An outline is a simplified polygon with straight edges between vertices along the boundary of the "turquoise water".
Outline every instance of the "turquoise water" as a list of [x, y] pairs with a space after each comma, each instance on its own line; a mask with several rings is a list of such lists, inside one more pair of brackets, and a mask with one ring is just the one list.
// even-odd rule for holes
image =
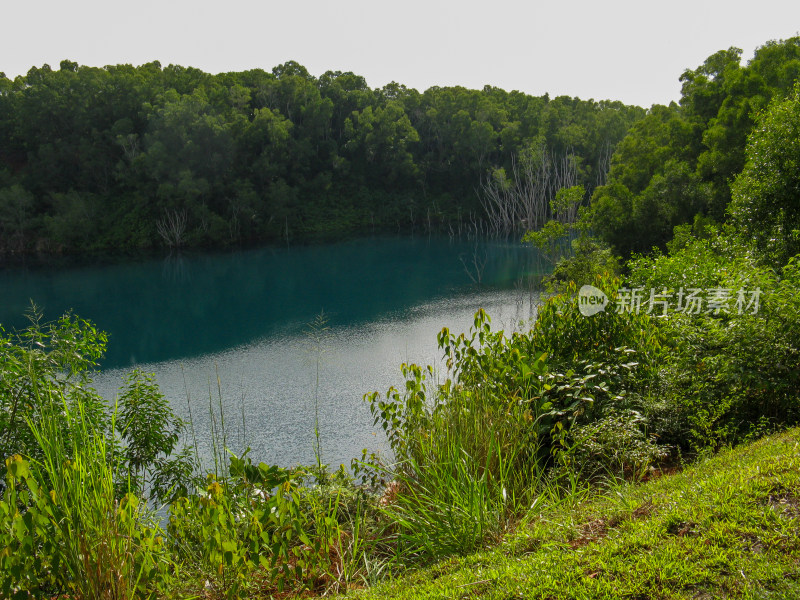
[[[227, 443], [235, 453], [249, 446], [254, 459], [286, 465], [313, 462], [313, 430], [315, 395], [319, 406], [323, 459], [333, 464], [347, 463], [363, 449], [385, 450], [383, 437], [374, 427], [362, 394], [402, 383], [399, 368], [401, 362], [439, 363], [436, 335], [445, 324], [455, 331], [468, 329], [477, 308], [486, 308], [497, 328], [513, 329], [532, 317], [537, 298], [528, 285], [542, 269], [535, 253], [520, 244], [494, 241], [479, 242], [441, 238], [380, 237], [316, 246], [259, 249], [228, 253], [174, 255], [163, 258], [94, 265], [19, 267], [0, 269], [0, 322], [6, 329], [25, 326], [23, 314], [33, 299], [49, 320], [70, 309], [109, 333], [109, 350], [94, 385], [112, 400], [125, 376], [135, 365], [153, 373], [178, 415], [192, 419], [200, 454], [208, 461], [211, 455], [210, 411], [223, 407], [228, 433]], [[308, 324], [324, 311], [328, 328], [320, 344], [307, 335]]]

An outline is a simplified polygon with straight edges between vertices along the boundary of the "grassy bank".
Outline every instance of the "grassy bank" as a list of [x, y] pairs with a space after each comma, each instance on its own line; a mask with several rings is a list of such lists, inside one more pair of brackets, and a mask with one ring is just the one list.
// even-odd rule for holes
[[509, 598], [585, 599], [614, 598], [800, 598], [800, 429], [793, 429], [700, 462], [675, 475], [662, 477], [644, 484], [616, 487], [594, 501], [544, 512], [495, 549], [444, 561], [430, 568], [355, 595], [358, 599]]

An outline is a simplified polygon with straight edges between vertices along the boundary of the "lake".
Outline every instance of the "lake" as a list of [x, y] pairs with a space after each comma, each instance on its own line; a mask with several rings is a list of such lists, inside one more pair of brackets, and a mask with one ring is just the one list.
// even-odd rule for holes
[[[455, 332], [468, 331], [476, 309], [485, 307], [496, 327], [508, 331], [525, 326], [533, 316], [538, 298], [534, 285], [544, 270], [537, 252], [519, 243], [490, 240], [477, 241], [444, 237], [371, 237], [332, 244], [266, 248], [224, 253], [185, 253], [156, 258], [90, 264], [19, 266], [0, 269], [0, 323], [7, 329], [26, 326], [24, 314], [33, 299], [50, 321], [69, 309], [109, 333], [108, 351], [94, 385], [106, 397], [113, 400], [125, 376], [134, 366], [153, 373], [177, 415], [192, 421], [198, 449], [207, 466], [212, 455], [211, 425], [225, 419], [228, 446], [237, 453], [250, 446], [252, 459], [287, 466], [313, 463], [315, 397], [318, 404], [323, 460], [335, 466], [361, 456], [361, 448], [386, 452], [385, 439], [373, 425], [363, 394], [402, 384], [401, 362], [440, 365], [436, 336], [444, 325]], [[321, 335], [309, 334], [310, 324], [322, 314], [327, 328]]]

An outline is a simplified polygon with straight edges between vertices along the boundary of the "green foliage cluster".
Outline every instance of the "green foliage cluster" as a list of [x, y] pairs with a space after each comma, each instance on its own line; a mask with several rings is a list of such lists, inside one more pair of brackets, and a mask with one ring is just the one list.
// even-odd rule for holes
[[[759, 158], [751, 157], [746, 171], [761, 180], [758, 188], [747, 178], [738, 185], [738, 194], [752, 199], [739, 201], [738, 221], [749, 222], [747, 203], [755, 202], [772, 213], [751, 224], [750, 232], [761, 237], [764, 244], [775, 233], [782, 240], [791, 239], [794, 218], [791, 207], [792, 179], [796, 174], [796, 130], [796, 110], [781, 102], [791, 92], [800, 73], [800, 38], [796, 37], [781, 41], [770, 41], [755, 51], [755, 55], [744, 67], [740, 63], [741, 49], [733, 48], [715, 53], [696, 69], [685, 71], [681, 77], [683, 84], [680, 104], [652, 107], [643, 119], [635, 123], [616, 149], [607, 182], [593, 192], [591, 222], [594, 232], [625, 256], [665, 245], [671, 239], [674, 226], [692, 222], [698, 214], [722, 223], [732, 196], [731, 182], [745, 169], [748, 134], [775, 124], [775, 134], [759, 134], [751, 143]], [[771, 108], [772, 117], [758, 116], [774, 101], [780, 108]], [[784, 260], [795, 251], [789, 248], [781, 256]], [[776, 144], [775, 136], [783, 136], [784, 146]], [[773, 148], [773, 154], [763, 154], [767, 145]]]
[[542, 378], [541, 400], [550, 408], [548, 423], [552, 424], [550, 454], [555, 458], [552, 476], [559, 479], [574, 477], [593, 479], [607, 477], [640, 478], [649, 465], [671, 455], [672, 451], [648, 417], [647, 411], [662, 360], [665, 337], [652, 317], [642, 312], [617, 309], [622, 303], [620, 279], [601, 274], [592, 283], [609, 297], [606, 309], [589, 317], [581, 313], [576, 283], [570, 281], [540, 307], [535, 325], [527, 338], [530, 345], [548, 352], [550, 369]]
[[[87, 322], [68, 315], [54, 323], [42, 324], [34, 311], [28, 329], [0, 338], [0, 400], [3, 404], [0, 454], [4, 459], [2, 498], [0, 502], [0, 596], [12, 598], [65, 596], [90, 599], [149, 598], [193, 593], [232, 598], [261, 594], [348, 589], [378, 577], [391, 561], [375, 496], [356, 486], [343, 468], [330, 474], [326, 467], [283, 469], [231, 455], [229, 466], [209, 475], [203, 487], [190, 447], [179, 448], [185, 425], [175, 417], [152, 376], [135, 370], [127, 377], [116, 405], [110, 406], [92, 389], [89, 374], [103, 353], [106, 337]], [[156, 509], [169, 513], [169, 524], [164, 530]]]
[[571, 243], [571, 252], [559, 259], [550, 275], [545, 278], [546, 283], [554, 289], [562, 289], [571, 282], [591, 282], [603, 277], [611, 277], [620, 275], [622, 270], [621, 261], [608, 244], [597, 238], [582, 232]]
[[[582, 452], [574, 443], [588, 440], [579, 430], [610, 418], [609, 426], [623, 413], [662, 445], [690, 453], [737, 443], [800, 422], [800, 404], [797, 393], [800, 358], [800, 330], [797, 258], [792, 258], [778, 271], [762, 262], [763, 254], [732, 230], [722, 230], [697, 219], [693, 227], [677, 228], [668, 254], [656, 252], [648, 256], [636, 256], [626, 263], [628, 273], [624, 280], [598, 278], [594, 283], [608, 295], [608, 304], [604, 311], [588, 317], [580, 313], [575, 282], [570, 281], [541, 307], [530, 337], [530, 345], [549, 354], [550, 371], [544, 379], [550, 387], [574, 398], [582, 413], [562, 439], [564, 446]], [[694, 293], [705, 301], [717, 297], [719, 304], [701, 304], [694, 310], [676, 303]], [[647, 308], [650, 294], [673, 299], [668, 311]], [[639, 293], [643, 301], [636, 309], [630, 302], [631, 295]], [[595, 387], [592, 394], [581, 393], [588, 380]]]
[[749, 138], [746, 154], [747, 160], [744, 169], [733, 184], [733, 199], [729, 207], [734, 223], [740, 226], [743, 234], [754, 239], [759, 250], [774, 265], [780, 266], [800, 251], [800, 82], [787, 99], [776, 98], [760, 116], [755, 129]]
[[171, 505], [168, 531], [175, 558], [187, 569], [196, 570], [200, 578], [207, 577], [206, 589], [215, 596], [232, 598], [245, 597], [254, 590], [279, 592], [324, 589], [331, 580], [346, 587], [350, 583], [351, 565], [360, 558], [340, 546], [343, 541], [343, 525], [340, 521], [354, 505], [342, 499], [342, 492], [333, 483], [337, 478], [347, 486], [349, 478], [343, 471], [325, 483], [325, 493], [304, 484], [307, 474], [303, 469], [290, 470], [264, 464], [253, 465], [249, 458], [232, 456], [227, 475], [221, 481], [209, 473], [205, 490], [179, 498]]
[[[117, 483], [118, 468], [104, 434], [98, 431], [79, 406], [75, 413], [65, 404], [57, 406], [58, 398], [50, 398], [55, 404], [46, 406], [38, 422], [29, 421], [29, 425], [38, 442], [43, 457], [34, 461], [17, 454], [6, 459], [6, 486], [0, 505], [0, 589], [6, 598], [35, 598], [66, 594], [79, 598], [147, 598], [164, 591], [171, 578], [171, 562], [152, 514], [138, 495], [129, 489], [120, 495]], [[65, 418], [70, 425], [67, 437], [63, 428]]]
[[0, 588], [4, 597], [22, 598], [69, 594], [85, 598], [122, 598], [147, 597], [163, 589], [170, 577], [170, 563], [147, 499], [162, 500], [191, 484], [194, 460], [187, 450], [173, 454], [183, 429], [149, 378], [136, 371], [129, 378], [117, 407], [110, 407], [91, 387], [90, 373], [105, 349], [106, 337], [89, 322], [67, 315], [54, 323], [42, 324], [34, 306], [29, 328], [11, 335], [0, 332], [0, 402], [3, 418], [0, 422], [0, 455], [4, 460], [2, 496], [0, 503]]
[[[34, 310], [31, 314], [31, 326], [20, 332], [10, 335], [0, 328], [0, 458], [4, 460], [13, 455], [22, 454], [35, 460], [42, 459], [42, 451], [27, 423], [30, 418], [37, 422], [44, 408], [42, 399], [55, 395], [63, 398], [70, 412], [80, 408], [89, 420], [102, 430], [107, 430], [110, 424], [104, 417], [104, 402], [88, 388], [90, 371], [95, 368], [105, 348], [107, 337], [88, 322], [67, 314], [55, 323], [41, 324], [41, 315]], [[64, 416], [63, 429], [67, 432], [72, 424]], [[67, 435], [65, 439], [69, 442], [74, 436]]]
[[[384, 397], [376, 393], [367, 396], [376, 421], [385, 429], [396, 461], [393, 472], [399, 491], [387, 511], [399, 530], [398, 544], [404, 557], [423, 560], [470, 551], [502, 535], [543, 498], [557, 498], [563, 485], [574, 492], [577, 479], [610, 473], [614, 476], [641, 476], [648, 465], [670, 453], [657, 445], [647, 430], [648, 423], [642, 411], [661, 351], [661, 335], [649, 316], [609, 311], [591, 318], [580, 315], [576, 297], [564, 293], [546, 301], [531, 332], [510, 335], [491, 330], [488, 315], [479, 310], [471, 333], [455, 336], [444, 328], [438, 339], [444, 355], [448, 374], [442, 383], [433, 369], [404, 364], [405, 390], [390, 388]], [[612, 297], [620, 281], [609, 279], [600, 282]], [[590, 435], [603, 422], [605, 437]]]
[[481, 205], [475, 189], [493, 168], [511, 168], [512, 157], [544, 143], [556, 156], [571, 154], [578, 160], [580, 183], [591, 189], [598, 179], [603, 159], [644, 111], [618, 102], [539, 97], [493, 88], [434, 87], [422, 92], [395, 83], [373, 90], [360, 75], [331, 70], [316, 78], [294, 61], [271, 69], [212, 75], [196, 69], [154, 62], [140, 66], [114, 65], [96, 69], [64, 60], [57, 70], [45, 65], [11, 81], [0, 77], [0, 250], [5, 253], [119, 251], [162, 246], [225, 245], [295, 239], [355, 230], [429, 228], [481, 219]]
[[[663, 358], [650, 411], [662, 437], [693, 450], [740, 442], [753, 435], [800, 422], [800, 404], [797, 393], [799, 380], [797, 366], [800, 362], [800, 316], [797, 291], [799, 283], [797, 259], [793, 258], [779, 272], [758, 264], [757, 254], [732, 234], [693, 240], [668, 254], [637, 258], [629, 263], [631, 286], [677, 294], [690, 289], [717, 290], [729, 299], [720, 310], [705, 308], [697, 314], [671, 312], [657, 321], [665, 339]], [[753, 294], [757, 295], [758, 305], [753, 304]]]
[[434, 369], [404, 364], [402, 368], [406, 383], [403, 392], [391, 387], [383, 397], [376, 392], [366, 396], [376, 421], [387, 433], [395, 463], [391, 471], [397, 493], [385, 510], [397, 530], [397, 551], [401, 561], [406, 563], [470, 551], [503, 532], [509, 523], [520, 516], [523, 506], [529, 506], [536, 494], [534, 483], [539, 474], [537, 459], [538, 444], [536, 429], [530, 424], [536, 417], [532, 399], [539, 387], [538, 376], [545, 371], [545, 355], [521, 353], [518, 341], [491, 330], [489, 316], [482, 310], [477, 313], [470, 335], [453, 335], [445, 327], [439, 335], [439, 348], [443, 350], [449, 374], [444, 382], [436, 383]]
[[644, 477], [647, 468], [669, 457], [670, 449], [663, 445], [659, 445], [653, 436], [648, 436], [644, 430], [647, 424], [641, 413], [630, 409], [616, 412], [595, 420], [571, 432], [568, 438], [569, 447], [560, 456], [562, 463], [556, 468], [564, 474], [577, 473], [582, 477], [592, 480], [611, 477], [639, 480]]
[[[107, 336], [88, 321], [67, 314], [54, 323], [42, 323], [40, 314], [34, 306], [29, 315], [31, 326], [9, 335], [0, 329], [0, 448], [0, 459], [19, 454], [36, 461], [44, 459], [43, 448], [30, 424], [36, 424], [46, 417], [55, 422], [62, 433], [65, 453], [69, 455], [76, 451], [81, 432], [72, 430], [77, 426], [85, 427], [103, 437], [108, 445], [107, 461], [119, 465], [115, 472], [119, 489], [129, 489], [162, 502], [180, 490], [185, 490], [194, 469], [194, 457], [188, 447], [177, 448], [185, 426], [174, 414], [150, 376], [136, 370], [127, 378], [116, 406], [110, 406], [91, 386], [91, 374], [105, 350]], [[71, 419], [70, 414], [81, 414], [82, 420]], [[50, 410], [53, 403], [64, 406], [58, 410]]]

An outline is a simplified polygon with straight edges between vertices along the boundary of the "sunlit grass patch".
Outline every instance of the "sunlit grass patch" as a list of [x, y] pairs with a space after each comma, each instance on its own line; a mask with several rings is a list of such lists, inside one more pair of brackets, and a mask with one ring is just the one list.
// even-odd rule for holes
[[451, 559], [408, 577], [381, 585], [358, 596], [362, 598], [543, 598], [554, 599], [637, 598], [800, 598], [800, 510], [800, 431], [796, 429], [721, 454], [678, 473], [639, 486], [625, 484], [607, 491], [602, 497], [568, 509], [545, 510], [498, 547], [462, 558]]

